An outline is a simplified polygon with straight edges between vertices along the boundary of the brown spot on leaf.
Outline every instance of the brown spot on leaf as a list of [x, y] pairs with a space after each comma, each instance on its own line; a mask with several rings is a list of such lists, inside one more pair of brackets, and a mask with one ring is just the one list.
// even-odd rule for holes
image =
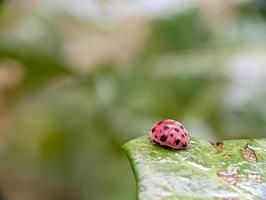
[[235, 169], [231, 171], [221, 171], [217, 172], [217, 175], [223, 179], [225, 181], [231, 185], [235, 185], [237, 183], [237, 179], [239, 174], [239, 171]]
[[254, 150], [247, 146], [244, 147], [244, 148], [240, 150], [242, 156], [246, 161], [251, 162], [256, 162], [257, 160], [257, 158]]
[[252, 173], [248, 173], [247, 176], [247, 180], [254, 183], [262, 183], [262, 177], [256, 173], [254, 172], [250, 172]]
[[210, 142], [216, 150], [220, 151], [221, 150], [224, 148], [224, 143], [222, 142], [218, 142], [214, 143]]

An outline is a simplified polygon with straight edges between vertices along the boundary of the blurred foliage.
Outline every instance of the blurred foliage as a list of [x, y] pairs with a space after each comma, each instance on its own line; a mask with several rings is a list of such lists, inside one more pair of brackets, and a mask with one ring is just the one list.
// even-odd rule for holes
[[259, 12], [263, 15], [264, 18], [266, 18], [266, 2], [263, 0], [259, 0], [258, 3], [257, 7], [258, 7]]
[[264, 0], [259, 0], [255, 2], [249, 2], [240, 6], [239, 5], [238, 11], [239, 9], [239, 15], [242, 17], [249, 17], [247, 18], [254, 17], [262, 17], [260, 16], [266, 17], [264, 16], [266, 13], [266, 4]]
[[[257, 2], [244, 2], [231, 5], [221, 14], [212, 13], [207, 5], [193, 5], [168, 15], [133, 16], [129, 17], [107, 14], [110, 21], [78, 15], [87, 7], [76, 0], [74, 6], [69, 3], [38, 3], [34, 4], [30, 1], [21, 1], [17, 5], [6, 1], [1, 8], [0, 39], [0, 106], [1, 160], [3, 164], [0, 169], [2, 191], [7, 198], [12, 200], [31, 199], [116, 199], [135, 199], [133, 176], [120, 146], [126, 141], [141, 134], [145, 134], [154, 122], [166, 118], [172, 118], [184, 122], [192, 135], [197, 135], [210, 140], [241, 137], [263, 137], [266, 130], [266, 112], [264, 105], [266, 95], [264, 87], [266, 81], [265, 58], [266, 27], [262, 17], [263, 5]], [[231, 17], [228, 23], [216, 26], [226, 15]], [[217, 3], [209, 2], [213, 7]], [[15, 181], [17, 187], [13, 187]]]
[[37, 89], [42, 86], [42, 84], [60, 75], [68, 74], [68, 70], [65, 68], [64, 64], [59, 61], [56, 57], [49, 55], [43, 54], [37, 50], [32, 50], [28, 52], [22, 51], [24, 52], [13, 50], [9, 50], [2, 48], [0, 52], [0, 59], [12, 58], [13, 59], [18, 60], [24, 67], [25, 72], [26, 74], [25, 78], [20, 86], [19, 90], [22, 89], [27, 89], [32, 90]]
[[201, 20], [199, 12], [194, 10], [182, 13], [170, 18], [163, 19], [157, 20], [152, 23], [152, 28], [151, 35], [148, 41], [147, 48], [149, 53], [156, 53], [171, 51], [182, 51], [193, 48], [193, 49], [198, 48], [204, 48], [207, 44], [210, 39], [210, 34], [205, 24]]

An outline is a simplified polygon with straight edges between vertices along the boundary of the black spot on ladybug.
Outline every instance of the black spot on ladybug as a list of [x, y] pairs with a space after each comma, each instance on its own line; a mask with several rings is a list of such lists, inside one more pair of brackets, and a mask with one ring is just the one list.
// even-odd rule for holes
[[156, 128], [155, 126], [152, 130], [152, 132], [154, 132]]
[[157, 134], [156, 136], [155, 134], [155, 138], [158, 138]]
[[180, 141], [178, 138], [175, 142], [177, 146], [180, 142]]
[[160, 138], [160, 141], [165, 142], [167, 140], [167, 136], [166, 135], [162, 135]]
[[173, 134], [171, 132], [170, 137], [173, 137]]
[[177, 132], [179, 132], [179, 129], [177, 128], [173, 129]]
[[183, 133], [181, 136], [184, 137], [185, 137]]
[[170, 128], [168, 126], [164, 126], [163, 128], [164, 130], [168, 130]]
[[171, 145], [170, 141], [168, 144]]
[[183, 145], [181, 146], [186, 147], [187, 145], [187, 143], [183, 143]]
[[180, 127], [181, 129], [185, 129], [184, 128], [181, 124]]
[[184, 134], [187, 136], [187, 133]]
[[156, 124], [159, 125], [164, 121], [161, 121]]

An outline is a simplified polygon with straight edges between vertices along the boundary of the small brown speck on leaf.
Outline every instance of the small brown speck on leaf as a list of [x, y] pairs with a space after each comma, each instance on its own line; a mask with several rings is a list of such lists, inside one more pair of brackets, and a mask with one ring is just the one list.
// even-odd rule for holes
[[222, 142], [218, 142], [214, 143], [210, 142], [215, 149], [218, 150], [218, 151], [223, 149], [224, 145], [224, 143]]
[[237, 183], [237, 179], [239, 174], [239, 171], [237, 170], [233, 170], [231, 171], [221, 171], [217, 172], [217, 175], [223, 179], [225, 181], [231, 185], [235, 185]]
[[256, 162], [257, 160], [257, 158], [254, 150], [247, 146], [244, 147], [244, 148], [240, 150], [242, 156], [246, 161], [251, 162]]

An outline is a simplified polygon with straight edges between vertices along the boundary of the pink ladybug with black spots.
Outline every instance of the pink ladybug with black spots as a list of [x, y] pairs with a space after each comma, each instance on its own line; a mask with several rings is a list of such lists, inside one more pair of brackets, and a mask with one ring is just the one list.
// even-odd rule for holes
[[160, 144], [160, 145], [169, 147], [173, 149], [185, 149], [189, 147], [189, 135], [187, 131], [182, 124], [174, 120], [168, 119], [165, 120], [157, 123], [153, 125], [151, 131], [149, 132], [149, 136], [151, 140], [155, 142]]

